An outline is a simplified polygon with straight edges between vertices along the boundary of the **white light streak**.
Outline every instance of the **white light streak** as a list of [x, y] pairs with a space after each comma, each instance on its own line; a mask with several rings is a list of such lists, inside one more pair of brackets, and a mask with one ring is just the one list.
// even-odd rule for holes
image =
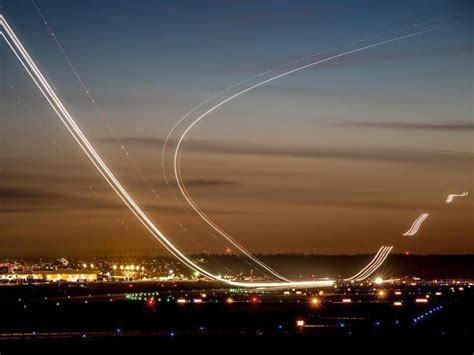
[[351, 277], [344, 280], [345, 281], [363, 281], [376, 271], [384, 262], [393, 248], [393, 246], [382, 246], [378, 251], [372, 260], [362, 269], [356, 274]]
[[409, 230], [402, 235], [405, 236], [413, 236], [417, 233], [423, 222], [423, 221], [427, 219], [429, 215], [429, 213], [422, 213], [414, 222]]
[[152, 235], [157, 240], [173, 255], [185, 265], [195, 271], [197, 271], [211, 279], [234, 286], [241, 287], [280, 287], [284, 286], [305, 287], [320, 287], [333, 286], [334, 280], [276, 282], [238, 282], [227, 280], [204, 269], [185, 256], [155, 225], [123, 187], [87, 139], [61, 101], [30, 56], [18, 38], [5, 19], [0, 13], [0, 27], [5, 31], [0, 33], [49, 104], [53, 110], [63, 123], [86, 155], [111, 187], [125, 204]]
[[464, 192], [460, 194], [452, 194], [448, 195], [446, 202], [446, 203], [450, 203], [453, 202], [454, 198], [457, 197], [464, 197], [468, 196], [468, 192]]
[[[237, 98], [242, 95], [266, 84], [270, 82], [289, 75], [296, 72], [342, 57], [382, 45], [391, 43], [437, 30], [450, 26], [450, 25], [437, 26], [433, 28], [379, 42], [343, 52], [296, 68], [285, 72], [262, 81], [236, 93], [213, 106], [198, 117], [191, 123], [181, 135], [175, 148], [173, 164], [175, 178], [179, 189], [182, 195], [195, 212], [215, 231], [231, 243], [260, 266], [273, 273], [273, 270], [249, 253], [228, 234], [223, 230], [210, 218], [202, 211], [188, 193], [184, 185], [182, 178], [180, 159], [181, 154], [180, 149], [191, 129], [199, 123], [203, 119], [211, 113], [227, 103]], [[188, 113], [188, 115], [211, 99], [211, 98]], [[164, 151], [161, 159], [164, 159]], [[176, 125], [184, 119], [183, 117]], [[280, 274], [275, 276], [281, 278]], [[168, 140], [171, 133], [167, 137]]]

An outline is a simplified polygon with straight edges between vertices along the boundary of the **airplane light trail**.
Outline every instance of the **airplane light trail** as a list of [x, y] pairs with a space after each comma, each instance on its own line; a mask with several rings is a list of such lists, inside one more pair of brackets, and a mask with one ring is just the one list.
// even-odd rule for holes
[[452, 194], [448, 195], [446, 202], [446, 203], [450, 203], [453, 202], [454, 198], [457, 197], [464, 197], [468, 196], [468, 192], [464, 192], [461, 194]]
[[416, 234], [424, 220], [428, 219], [429, 213], [422, 213], [414, 222], [409, 230], [402, 235], [405, 236], [413, 236]]
[[277, 79], [284, 77], [296, 72], [342, 57], [365, 50], [405, 39], [451, 26], [452, 24], [439, 26], [383, 41], [350, 50], [322, 59], [304, 65], [284, 72], [250, 86], [223, 100], [206, 111], [198, 117], [188, 126], [179, 139], [175, 149], [173, 163], [175, 179], [182, 195], [187, 202], [200, 217], [204, 221], [215, 231], [243, 252], [259, 265], [272, 272], [270, 268], [257, 259], [240, 246], [230, 235], [223, 230], [210, 218], [203, 212], [189, 194], [181, 177], [181, 154], [180, 150], [182, 145], [190, 131], [194, 126], [211, 113], [227, 103], [244, 94]]
[[393, 248], [393, 246], [382, 246], [378, 251], [372, 260], [362, 269], [356, 274], [351, 277], [344, 280], [345, 281], [363, 281], [379, 268], [384, 262]]
[[185, 256], [163, 233], [148, 217], [120, 183], [101, 158], [80, 129], [51, 86], [30, 56], [23, 45], [9, 25], [5, 18], [0, 13], [0, 26], [3, 30], [0, 34], [4, 39], [53, 110], [63, 123], [67, 129], [92, 163], [124, 203], [151, 234], [157, 240], [173, 255], [185, 265], [194, 270], [209, 278], [232, 286], [252, 288], [259, 287], [328, 287], [334, 284], [334, 280], [269, 282], [238, 282], [227, 280], [204, 269]]
[[[185, 256], [163, 233], [149, 218], [116, 178], [82, 132], [49, 83], [45, 78], [1, 13], [0, 15], [0, 28], [4, 29], [0, 33], [12, 51], [47, 101], [52, 109], [60, 119], [74, 139], [106, 181], [124, 203], [151, 234], [157, 240], [174, 256], [186, 266], [209, 278], [232, 286], [257, 288], [274, 287], [328, 287], [334, 285], [334, 281], [329, 279], [313, 281], [294, 281], [286, 280], [282, 282], [239, 282], [227, 280], [204, 269]], [[344, 52], [285, 72], [247, 88], [222, 101], [197, 118], [186, 130], [178, 142], [174, 156], [174, 171], [180, 190], [191, 205], [193, 204], [182, 183], [181, 172], [178, 168], [178, 156], [182, 142], [192, 128], [202, 119], [210, 113], [226, 103], [243, 94], [269, 82], [312, 66], [367, 49], [436, 30], [450, 25], [445, 25], [380, 42]], [[372, 274], [384, 261], [393, 247], [381, 247], [371, 262], [358, 273], [347, 280], [363, 280]], [[194, 208], [203, 219], [217, 231], [221, 229], [203, 214], [200, 209], [194, 204]], [[428, 214], [423, 214], [414, 224], [410, 230], [414, 234]], [[240, 245], [222, 231], [222, 235], [236, 246]], [[260, 266], [267, 267], [262, 263], [256, 259]]]

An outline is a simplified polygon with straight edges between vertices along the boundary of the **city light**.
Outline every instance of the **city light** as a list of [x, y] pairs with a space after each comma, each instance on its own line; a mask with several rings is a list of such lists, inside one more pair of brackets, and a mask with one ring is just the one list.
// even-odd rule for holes
[[384, 283], [384, 281], [381, 277], [377, 277], [374, 281], [374, 282], [376, 285], [380, 285]]
[[299, 327], [300, 327], [300, 328], [305, 326], [305, 321], [302, 319], [298, 319], [296, 322], [296, 326]]

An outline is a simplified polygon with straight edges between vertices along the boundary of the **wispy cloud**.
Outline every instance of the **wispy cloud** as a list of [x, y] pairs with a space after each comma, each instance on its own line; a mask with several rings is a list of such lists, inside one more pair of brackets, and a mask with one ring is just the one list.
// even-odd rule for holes
[[444, 123], [421, 123], [399, 122], [371, 122], [361, 121], [359, 122], [349, 123], [345, 123], [341, 125], [348, 126], [366, 128], [393, 129], [399, 129], [408, 130], [412, 129], [417, 130], [452, 130], [461, 131], [465, 130], [468, 131], [474, 129], [474, 122]]
[[[332, 159], [369, 160], [426, 163], [445, 163], [447, 159], [452, 162], [457, 161], [465, 163], [472, 163], [474, 158], [474, 154], [441, 150], [435, 150], [421, 149], [417, 150], [404, 148], [387, 148], [379, 149], [350, 147], [344, 148], [322, 147], [295, 147], [262, 146], [247, 144], [229, 144], [220, 142], [198, 141], [187, 141], [185, 147], [186, 151], [202, 152], [214, 154], [236, 154], [270, 156], [281, 156], [313, 159], [317, 158]], [[151, 148], [155, 149], [162, 144], [163, 140], [160, 138], [142, 137], [124, 137], [119, 140], [125, 144], [137, 145], [143, 148]], [[417, 129], [451, 129], [472, 129], [472, 123], [464, 123], [460, 124], [444, 124], [440, 126], [433, 124], [425, 125], [421, 124], [408, 124], [406, 127]], [[100, 138], [95, 141], [107, 144], [110, 143], [115, 143], [115, 140], [108, 138]], [[405, 127], [406, 124], [397, 123], [393, 123], [386, 126], [382, 123], [382, 127], [390, 128], [393, 127]], [[371, 123], [366, 123], [362, 122], [361, 125], [371, 125]], [[375, 127], [379, 128], [379, 124], [375, 124]]]

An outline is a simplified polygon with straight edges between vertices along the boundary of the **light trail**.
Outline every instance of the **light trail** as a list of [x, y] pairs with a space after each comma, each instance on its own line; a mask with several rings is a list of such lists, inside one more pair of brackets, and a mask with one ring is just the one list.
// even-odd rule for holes
[[378, 251], [372, 260], [363, 268], [356, 274], [349, 278], [345, 279], [345, 281], [357, 281], [362, 280], [369, 276], [371, 274], [377, 269], [380, 262], [385, 260], [387, 251], [391, 251], [391, 248], [389, 247], [382, 246]]
[[351, 277], [343, 280], [346, 281], [363, 281], [372, 274], [381, 266], [388, 256], [390, 252], [393, 248], [393, 246], [382, 246], [378, 251], [372, 260], [362, 269], [356, 274]]
[[[184, 120], [189, 116], [207, 103], [233, 89], [272, 72], [289, 67], [289, 66], [320, 55], [325, 54], [338, 49], [359, 43], [365, 42], [391, 34], [400, 32], [419, 27], [425, 25], [430, 24], [464, 15], [466, 13], [458, 13], [458, 14], [442, 18], [438, 18], [425, 21], [382, 33], [378, 33], [359, 40], [351, 41], [341, 45], [341, 46], [323, 50], [300, 58], [275, 67], [274, 67], [238, 82], [216, 93], [200, 103], [182, 116], [172, 127], [165, 139], [163, 145], [161, 160], [163, 171], [163, 175], [166, 182], [168, 183], [168, 181], [165, 170], [165, 155], [167, 146], [171, 136], [183, 120]], [[38, 11], [40, 10], [35, 6]], [[43, 17], [40, 12], [40, 16]]]
[[413, 236], [417, 233], [423, 222], [423, 221], [427, 219], [429, 215], [429, 213], [422, 213], [414, 222], [409, 230], [402, 235], [405, 236]]
[[460, 194], [452, 194], [448, 195], [446, 202], [446, 203], [450, 203], [453, 202], [454, 198], [457, 197], [464, 197], [468, 196], [468, 192], [464, 192]]
[[333, 280], [274, 282], [239, 282], [227, 280], [204, 269], [183, 254], [163, 233], [149, 218], [129, 194], [116, 178], [90, 143], [60, 100], [51, 86], [32, 59], [2, 14], [0, 14], [0, 26], [3, 30], [0, 34], [4, 39], [53, 110], [63, 123], [74, 139], [92, 163], [123, 202], [151, 234], [158, 241], [173, 255], [185, 265], [194, 270], [209, 278], [229, 285], [243, 288], [268, 287], [328, 287], [334, 284]]
[[226, 232], [222, 229], [209, 217], [204, 213], [190, 196], [185, 187], [181, 177], [180, 150], [182, 145], [190, 131], [194, 126], [211, 113], [227, 103], [246, 93], [251, 91], [268, 83], [296, 72], [342, 57], [369, 49], [398, 41], [430, 32], [451, 26], [452, 24], [439, 26], [383, 41], [350, 50], [304, 65], [269, 78], [240, 91], [215, 105], [196, 118], [186, 129], [180, 137], [175, 149], [173, 163], [175, 178], [180, 192], [187, 202], [193, 209], [212, 229], [223, 237], [252, 259], [256, 263], [270, 271], [267, 266], [253, 256], [242, 247]]

